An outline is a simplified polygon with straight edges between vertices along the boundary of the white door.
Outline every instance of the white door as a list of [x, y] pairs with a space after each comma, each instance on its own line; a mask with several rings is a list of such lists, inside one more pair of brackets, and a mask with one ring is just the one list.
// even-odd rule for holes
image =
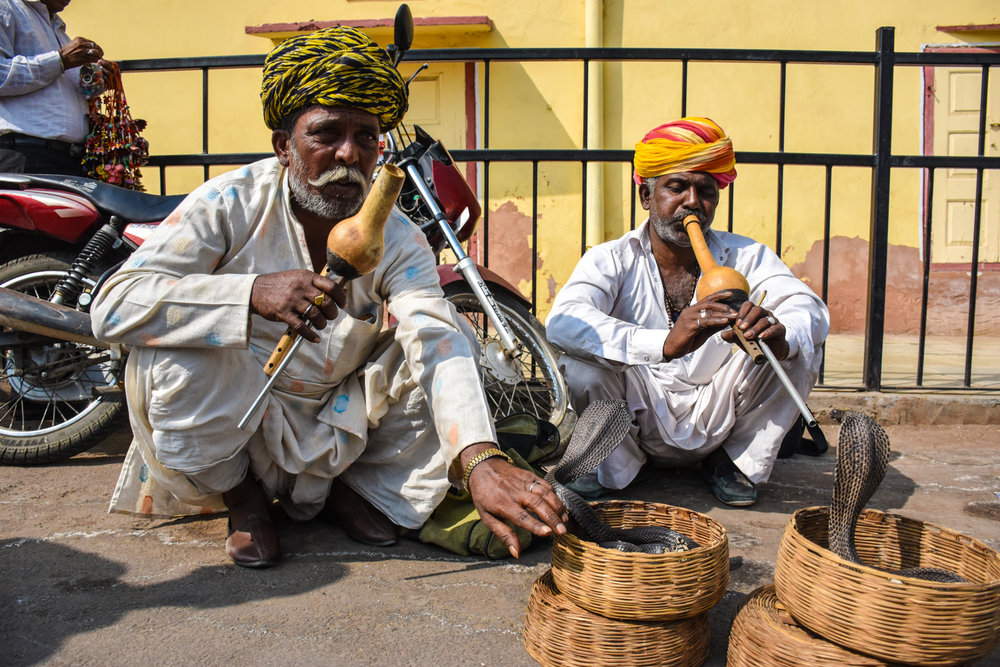
[[[933, 81], [933, 155], [976, 156], [978, 151], [978, 136], [981, 95], [981, 69], [936, 67]], [[972, 260], [976, 182], [976, 171], [972, 169], [938, 169], [935, 173], [934, 198], [932, 205], [933, 223], [931, 245], [933, 263], [968, 263]], [[1000, 170], [985, 170], [983, 176], [982, 206], [979, 251], [979, 262], [1000, 262]], [[987, 105], [985, 156], [993, 157], [1000, 156], [1000, 85], [997, 81], [1000, 71], [995, 67], [990, 73], [990, 90]]]

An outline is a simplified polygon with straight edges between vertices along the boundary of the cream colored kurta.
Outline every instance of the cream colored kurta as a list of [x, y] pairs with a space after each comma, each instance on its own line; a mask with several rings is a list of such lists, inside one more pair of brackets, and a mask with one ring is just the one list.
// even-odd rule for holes
[[[192, 193], [109, 281], [93, 304], [95, 334], [132, 346], [125, 378], [134, 439], [112, 509], [136, 509], [149, 514], [178, 514], [179, 505], [161, 506], [164, 489], [187, 505], [219, 508], [221, 501], [216, 493], [238, 482], [247, 465], [225, 465], [249, 454], [250, 466], [269, 492], [287, 501], [294, 518], [309, 518], [322, 507], [331, 481], [358, 460], [358, 474], [344, 479], [402, 526], [419, 526], [447, 488], [446, 469], [463, 447], [496, 438], [479, 377], [477, 356], [438, 284], [434, 258], [421, 231], [395, 211], [385, 226], [385, 257], [375, 271], [346, 284], [347, 306], [320, 334], [320, 344], [304, 343], [244, 432], [235, 427], [267, 379], [261, 369], [287, 326], [249, 314], [250, 292], [256, 275], [312, 267], [302, 228], [290, 208], [284, 170], [273, 157], [212, 179]], [[385, 303], [398, 324], [390, 333], [382, 333]], [[372, 451], [380, 431], [393, 434]]]
[[[682, 358], [664, 362], [662, 348], [671, 326], [664, 302], [664, 290], [650, 244], [648, 221], [632, 232], [587, 251], [556, 298], [547, 320], [547, 339], [566, 353], [561, 363], [577, 411], [596, 398], [618, 397], [628, 401], [636, 422], [632, 433], [598, 470], [602, 485], [620, 489], [632, 481], [647, 458], [672, 465], [698, 462], [723, 442], [732, 460], [754, 483], [768, 480], [782, 438], [799, 411], [768, 365], [755, 366], [747, 355], [715, 334], [703, 346]], [[718, 265], [733, 267], [748, 279], [751, 300], [774, 313], [785, 328], [790, 355], [780, 363], [802, 396], [807, 396], [816, 381], [822, 357], [822, 346], [829, 328], [829, 312], [820, 298], [791, 272], [771, 249], [744, 236], [709, 229], [704, 236]]]

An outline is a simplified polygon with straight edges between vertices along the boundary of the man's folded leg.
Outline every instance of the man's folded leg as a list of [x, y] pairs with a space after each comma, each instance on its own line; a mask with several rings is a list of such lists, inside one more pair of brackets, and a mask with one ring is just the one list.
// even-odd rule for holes
[[237, 486], [221, 494], [229, 510], [229, 532], [226, 542], [226, 552], [237, 565], [257, 568], [268, 567], [276, 563], [280, 555], [280, 550], [277, 532], [270, 518], [269, 509], [270, 505], [259, 484], [249, 473]]
[[247, 441], [251, 435], [236, 428], [234, 414], [238, 411], [227, 392], [204, 392], [194, 378], [209, 373], [224, 386], [251, 386], [259, 373], [246, 351], [138, 348], [130, 355], [126, 379], [131, 423], [135, 440], [148, 466], [147, 474], [179, 500], [193, 505], [215, 503], [220, 496], [229, 513], [229, 534], [226, 541], [226, 552], [236, 564], [249, 567], [265, 567], [275, 564], [280, 554], [277, 533], [270, 519], [271, 499], [251, 470]]

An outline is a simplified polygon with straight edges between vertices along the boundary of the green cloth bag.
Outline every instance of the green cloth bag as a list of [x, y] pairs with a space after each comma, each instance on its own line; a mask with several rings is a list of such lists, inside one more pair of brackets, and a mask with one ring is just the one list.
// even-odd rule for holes
[[[492, 559], [509, 557], [510, 553], [505, 544], [493, 534], [483, 522], [468, 491], [452, 488], [420, 530], [419, 539], [423, 542], [437, 545], [460, 555], [480, 555]], [[515, 414], [498, 421], [496, 427], [500, 448], [506, 452], [516, 466], [542, 476], [545, 472], [531, 465], [556, 453], [560, 444], [559, 432], [554, 425], [528, 414]], [[512, 525], [523, 551], [530, 547], [533, 535], [526, 530]]]

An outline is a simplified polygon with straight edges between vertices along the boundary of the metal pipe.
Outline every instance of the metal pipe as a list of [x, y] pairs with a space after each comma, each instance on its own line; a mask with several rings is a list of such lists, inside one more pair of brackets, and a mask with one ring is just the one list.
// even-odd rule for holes
[[0, 287], [0, 326], [8, 327], [20, 331], [38, 334], [61, 340], [83, 344], [101, 348], [109, 348], [110, 344], [100, 340], [94, 336], [90, 316], [86, 313], [5, 288]]
[[872, 179], [871, 214], [869, 235], [868, 290], [864, 355], [864, 385], [868, 391], [879, 391], [881, 387], [885, 318], [889, 232], [890, 183], [892, 148], [892, 109], [895, 53], [893, 28], [883, 27], [878, 30], [878, 58], [875, 70], [875, 119], [873, 137], [873, 155], [875, 163]]
[[277, 379], [283, 372], [292, 359], [304, 340], [301, 336], [298, 336], [291, 345], [288, 351], [282, 358], [269, 377], [264, 387], [258, 394], [251, 406], [238, 424], [239, 430], [244, 430], [251, 418], [265, 398], [267, 397], [273, 385]]
[[[585, 149], [602, 149], [604, 142], [604, 102], [603, 61], [590, 62], [587, 70], [589, 99], [585, 100], [585, 112], [587, 120], [587, 133], [585, 139]], [[588, 162], [586, 166], [588, 186], [588, 192], [586, 212], [586, 244], [588, 248], [604, 242], [604, 163]], [[587, 0], [585, 7], [585, 38], [587, 47], [603, 47], [603, 22], [604, 4], [603, 0]]]
[[806, 422], [806, 426], [811, 429], [816, 428], [817, 423], [814, 417], [795, 387], [790, 380], [774, 354], [766, 343], [761, 343], [759, 347], [765, 356], [781, 382], [795, 403]]
[[[400, 164], [409, 175], [411, 182], [417, 189], [433, 216], [448, 245], [458, 260], [457, 267], [482, 304], [489, 304], [490, 308], [484, 308], [485, 313], [494, 327], [507, 354], [512, 355], [517, 351], [518, 347], [512, 331], [501, 313], [473, 261], [464, 251], [444, 212], [437, 204], [436, 198], [422, 178], [419, 170], [412, 160], [407, 160]], [[469, 213], [467, 208], [460, 216], [460, 220], [467, 219]], [[462, 226], [463, 222], [459, 222], [458, 227]]]

